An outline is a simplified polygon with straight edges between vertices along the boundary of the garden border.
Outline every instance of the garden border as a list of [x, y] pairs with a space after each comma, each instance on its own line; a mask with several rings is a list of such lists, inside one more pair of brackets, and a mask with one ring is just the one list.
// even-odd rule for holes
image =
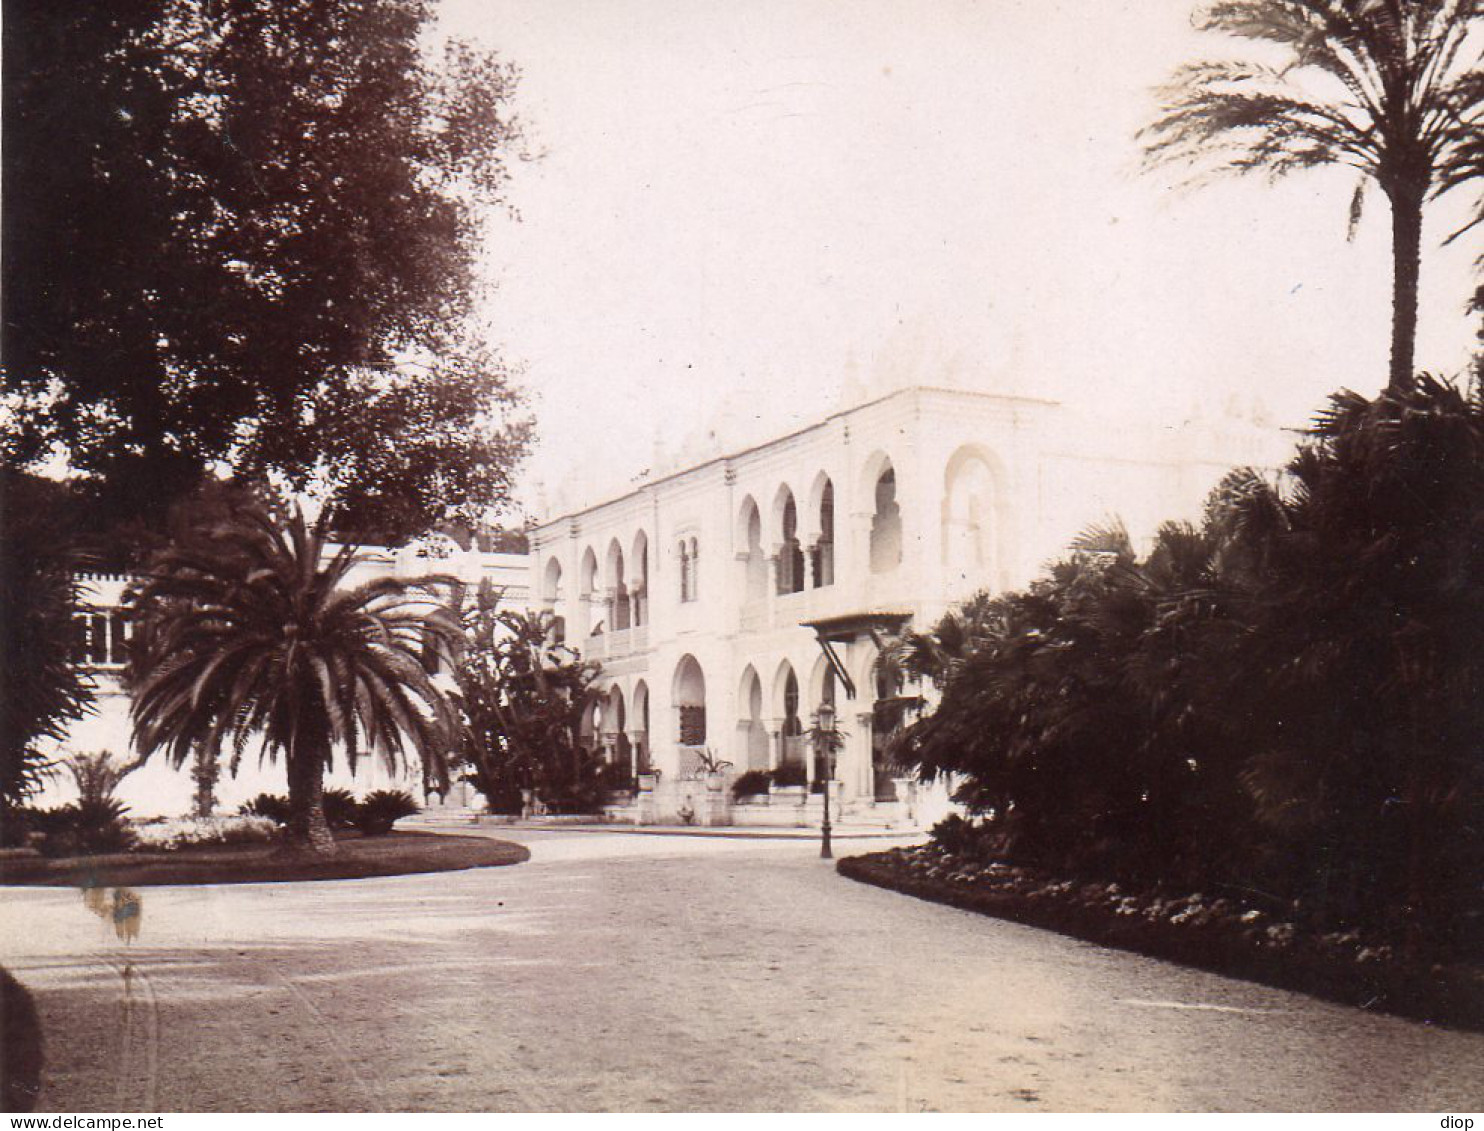
[[439, 833], [395, 832], [384, 836], [344, 838], [336, 855], [284, 854], [276, 844], [209, 845], [163, 852], [129, 853], [49, 859], [39, 857], [0, 859], [0, 885], [48, 887], [113, 887], [198, 886], [245, 883], [330, 881], [438, 873], [517, 864], [530, 859], [526, 847], [496, 838]]
[[1184, 928], [1177, 934], [1166, 925], [1152, 923], [1141, 917], [1124, 917], [1068, 899], [1041, 895], [1034, 899], [999, 891], [914, 876], [889, 862], [895, 858], [890, 851], [841, 858], [836, 872], [850, 879], [939, 904], [1055, 932], [1093, 944], [1131, 952], [1277, 988], [1299, 992], [1346, 1005], [1473, 1031], [1484, 1031], [1484, 972], [1462, 967], [1423, 968], [1393, 964], [1359, 969], [1338, 964], [1327, 956], [1301, 951], [1256, 950], [1245, 941]]

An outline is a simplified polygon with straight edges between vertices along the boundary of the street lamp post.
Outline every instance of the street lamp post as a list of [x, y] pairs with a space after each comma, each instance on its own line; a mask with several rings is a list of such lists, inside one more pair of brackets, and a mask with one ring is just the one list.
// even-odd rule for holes
[[821, 859], [832, 859], [830, 797], [834, 771], [834, 708], [828, 703], [822, 703], [818, 711], [818, 720], [819, 742], [825, 754], [825, 779], [823, 783], [823, 809], [821, 855]]

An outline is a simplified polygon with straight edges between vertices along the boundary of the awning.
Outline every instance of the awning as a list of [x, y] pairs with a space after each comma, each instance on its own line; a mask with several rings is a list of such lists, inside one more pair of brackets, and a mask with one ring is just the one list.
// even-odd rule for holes
[[885, 647], [883, 633], [893, 634], [898, 632], [912, 617], [911, 612], [889, 611], [860, 611], [801, 623], [803, 627], [813, 628], [827, 662], [845, 691], [847, 699], [855, 700], [857, 688], [833, 647], [833, 643], [850, 641], [860, 637], [869, 636], [881, 650]]

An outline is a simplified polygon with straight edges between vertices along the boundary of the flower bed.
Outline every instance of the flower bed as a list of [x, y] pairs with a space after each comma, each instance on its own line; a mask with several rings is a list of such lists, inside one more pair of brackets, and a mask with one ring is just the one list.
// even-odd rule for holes
[[1305, 931], [1295, 922], [1234, 898], [1062, 879], [1031, 868], [954, 856], [931, 844], [845, 858], [836, 866], [842, 875], [906, 894], [1115, 947], [1371, 1009], [1484, 1030], [1484, 971], [1472, 965], [1411, 962], [1391, 946], [1352, 931], [1328, 933]]
[[259, 816], [240, 815], [212, 817], [186, 817], [136, 824], [133, 829], [135, 849], [139, 851], [169, 851], [197, 845], [221, 844], [266, 843], [277, 840], [279, 826], [274, 820]]
[[286, 853], [275, 843], [197, 844], [167, 851], [122, 853], [54, 859], [38, 857], [0, 859], [0, 884], [95, 888], [351, 879], [459, 870], [514, 864], [528, 859], [529, 851], [522, 846], [486, 837], [396, 832], [383, 836], [341, 835], [334, 855], [323, 857], [310, 853]]

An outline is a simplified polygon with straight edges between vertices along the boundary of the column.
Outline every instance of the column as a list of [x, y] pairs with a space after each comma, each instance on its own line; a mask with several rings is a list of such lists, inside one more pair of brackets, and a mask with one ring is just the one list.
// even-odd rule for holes
[[859, 796], [875, 802], [875, 768], [873, 762], [873, 741], [874, 711], [862, 711], [857, 714], [857, 733], [855, 745], [859, 768], [857, 772], [857, 781], [860, 787]]

